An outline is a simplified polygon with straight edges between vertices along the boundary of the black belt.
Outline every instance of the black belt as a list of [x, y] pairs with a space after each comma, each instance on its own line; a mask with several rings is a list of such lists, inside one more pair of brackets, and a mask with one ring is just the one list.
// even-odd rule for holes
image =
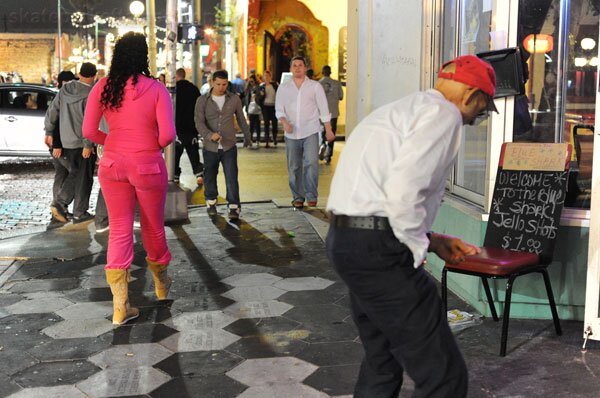
[[331, 214], [332, 219], [331, 223], [337, 227], [348, 228], [355, 228], [359, 229], [391, 231], [392, 229], [387, 217], [371, 216], [355, 216], [337, 215]]

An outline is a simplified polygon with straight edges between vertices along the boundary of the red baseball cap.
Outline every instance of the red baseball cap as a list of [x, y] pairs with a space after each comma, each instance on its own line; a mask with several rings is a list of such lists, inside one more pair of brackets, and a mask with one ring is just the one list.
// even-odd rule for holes
[[[496, 77], [495, 72], [491, 65], [474, 55], [465, 55], [457, 57], [453, 60], [443, 64], [438, 74], [438, 77], [456, 81], [478, 89], [489, 96], [488, 109], [498, 112], [493, 102], [496, 86]], [[448, 64], [455, 64], [455, 72], [444, 72], [443, 70]]]

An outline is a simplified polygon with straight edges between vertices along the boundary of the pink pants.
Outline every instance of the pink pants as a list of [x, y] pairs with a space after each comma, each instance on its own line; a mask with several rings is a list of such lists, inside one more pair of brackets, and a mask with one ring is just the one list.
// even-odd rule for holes
[[166, 265], [171, 261], [171, 254], [167, 246], [164, 227], [164, 210], [167, 188], [167, 173], [165, 164], [161, 152], [138, 154], [121, 154], [113, 152], [105, 152], [99, 163], [98, 177], [104, 196], [108, 210], [110, 230], [106, 269], [128, 269], [133, 260], [133, 227], [136, 197], [138, 202], [141, 216], [141, 228], [143, 243], [149, 259], [155, 262]]

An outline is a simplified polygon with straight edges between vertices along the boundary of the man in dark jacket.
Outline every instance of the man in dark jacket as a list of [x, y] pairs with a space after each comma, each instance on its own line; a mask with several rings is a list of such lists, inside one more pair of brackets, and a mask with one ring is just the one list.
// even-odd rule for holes
[[93, 219], [93, 215], [88, 212], [90, 195], [93, 183], [93, 176], [96, 159], [93, 143], [83, 137], [82, 132], [83, 119], [87, 98], [94, 82], [97, 71], [95, 64], [85, 62], [82, 65], [79, 73], [80, 79], [71, 81], [63, 85], [47, 112], [45, 119], [45, 129], [47, 134], [54, 131], [60, 122], [60, 136], [63, 148], [61, 153], [68, 161], [69, 173], [51, 207], [53, 218], [61, 222], [67, 222], [67, 207], [71, 199], [70, 193], [74, 188], [73, 224]]
[[194, 110], [197, 99], [200, 95], [199, 89], [192, 83], [185, 79], [186, 73], [182, 67], [176, 70], [176, 101], [175, 120], [177, 135], [176, 143], [175, 174], [175, 181], [178, 182], [181, 174], [180, 162], [184, 149], [186, 151], [191, 164], [193, 172], [199, 186], [203, 184], [203, 164], [200, 160], [199, 151], [198, 131], [196, 129], [194, 121]]

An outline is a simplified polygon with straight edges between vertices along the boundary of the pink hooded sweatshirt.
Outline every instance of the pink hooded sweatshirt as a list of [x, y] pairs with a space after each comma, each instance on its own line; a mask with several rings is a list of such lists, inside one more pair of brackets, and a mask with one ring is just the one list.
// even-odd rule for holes
[[[119, 109], [104, 109], [100, 101], [102, 92], [105, 86], [107, 78], [102, 79], [92, 88], [87, 101], [83, 125], [83, 133], [84, 137], [98, 144], [102, 144], [106, 152], [128, 153], [155, 152], [165, 147], [175, 139], [176, 133], [174, 122], [171, 97], [166, 88], [160, 82], [142, 75], [138, 75], [138, 81], [135, 87], [132, 83], [133, 77], [128, 80], [124, 90], [123, 100]], [[106, 120], [110, 130], [108, 135], [98, 129], [100, 120], [103, 115]]]

